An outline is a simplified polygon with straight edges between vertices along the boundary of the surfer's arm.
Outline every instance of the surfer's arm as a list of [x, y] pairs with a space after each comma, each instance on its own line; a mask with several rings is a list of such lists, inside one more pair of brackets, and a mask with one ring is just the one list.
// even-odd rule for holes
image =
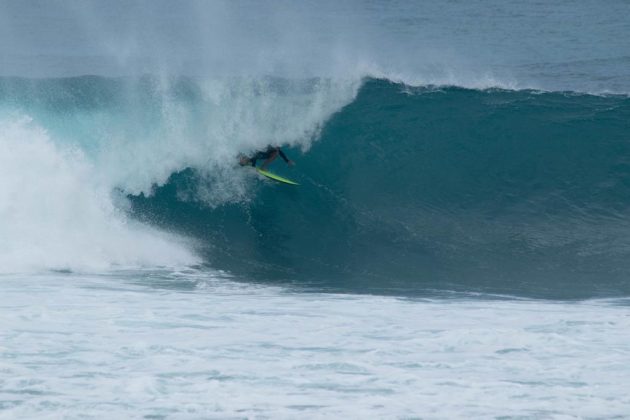
[[279, 148], [277, 149], [279, 154], [286, 163], [291, 166], [292, 165], [295, 163], [289, 159], [288, 158], [280, 148]]
[[289, 160], [282, 150], [279, 148], [277, 149], [279, 154], [287, 164], [289, 162]]

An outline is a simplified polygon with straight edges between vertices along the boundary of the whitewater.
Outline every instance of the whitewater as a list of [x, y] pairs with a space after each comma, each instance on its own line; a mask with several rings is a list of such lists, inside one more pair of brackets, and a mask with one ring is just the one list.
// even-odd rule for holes
[[[625, 418], [630, 416], [630, 300], [630, 72], [630, 5], [626, 2], [428, 2], [293, 2], [37, 1], [0, 3], [0, 418]], [[272, 183], [237, 165], [237, 157], [266, 147], [277, 144], [298, 164], [293, 169], [275, 161], [273, 171], [301, 183], [296, 189]]]

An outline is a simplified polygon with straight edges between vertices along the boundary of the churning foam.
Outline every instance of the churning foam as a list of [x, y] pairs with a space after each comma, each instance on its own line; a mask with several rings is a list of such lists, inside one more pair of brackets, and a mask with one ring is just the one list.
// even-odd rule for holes
[[[129, 99], [122, 106], [130, 110], [123, 115], [107, 111], [94, 113], [94, 125], [108, 127], [100, 133], [91, 134], [90, 147], [96, 145], [94, 155], [90, 157], [101, 170], [108, 182], [130, 193], [150, 193], [153, 186], [164, 184], [172, 173], [188, 168], [195, 169], [213, 191], [200, 196], [208, 205], [244, 197], [247, 193], [246, 182], [243, 172], [236, 164], [238, 154], [266, 148], [268, 144], [297, 146], [306, 151], [328, 118], [355, 98], [362, 79], [283, 80], [267, 78], [205, 78], [186, 81], [190, 93], [182, 93], [179, 79], [168, 79], [150, 82], [156, 84], [140, 89], [151, 90], [149, 103], [145, 97]], [[144, 113], [138, 118], [137, 112]]]
[[196, 262], [197, 258], [181, 240], [130, 221], [114, 204], [111, 189], [101, 181], [97, 170], [85, 157], [81, 150], [54, 144], [49, 133], [28, 117], [14, 116], [0, 120], [0, 256], [0, 273], [15, 272], [28, 272], [51, 269], [65, 269], [83, 271], [103, 270], [120, 267], [163, 266], [188, 265]]

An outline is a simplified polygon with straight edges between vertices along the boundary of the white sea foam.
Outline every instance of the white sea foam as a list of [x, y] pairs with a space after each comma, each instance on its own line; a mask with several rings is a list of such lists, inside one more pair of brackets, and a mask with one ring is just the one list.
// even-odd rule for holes
[[[215, 189], [201, 198], [210, 204], [246, 196], [245, 173], [237, 164], [236, 156], [240, 153], [247, 153], [266, 148], [269, 144], [297, 146], [306, 151], [329, 117], [354, 99], [361, 84], [361, 79], [320, 79], [316, 81], [276, 81], [265, 78], [207, 78], [195, 80], [201, 96], [192, 104], [174, 97], [172, 89], [177, 80], [164, 79], [156, 94], [160, 99], [159, 115], [151, 115], [152, 122], [142, 121], [139, 127], [134, 115], [115, 115], [103, 113], [94, 116], [96, 126], [106, 126], [106, 130], [90, 134], [91, 138], [87, 146], [95, 150], [90, 156], [109, 184], [119, 187], [130, 193], [150, 193], [153, 186], [164, 184], [172, 173], [188, 168], [193, 168], [214, 182], [206, 182]], [[132, 109], [141, 109], [155, 104], [131, 103]], [[77, 123], [70, 117], [70, 124]]]
[[27, 272], [53, 269], [91, 271], [125, 267], [186, 265], [196, 263], [197, 259], [183, 240], [151, 229], [128, 220], [124, 213], [113, 202], [111, 186], [103, 182], [102, 174], [85, 157], [81, 150], [61, 147], [53, 142], [48, 133], [26, 116], [4, 117], [0, 123], [0, 231], [0, 272]]
[[281, 289], [240, 285], [202, 275], [135, 273], [125, 278], [47, 277], [0, 277], [0, 418], [133, 418], [147, 416], [174, 418], [411, 418], [491, 418], [501, 416], [544, 418], [624, 418], [630, 411], [630, 339], [630, 314], [628, 307], [605, 302], [557, 303], [539, 301], [429, 300], [404, 300], [386, 297], [289, 293]]

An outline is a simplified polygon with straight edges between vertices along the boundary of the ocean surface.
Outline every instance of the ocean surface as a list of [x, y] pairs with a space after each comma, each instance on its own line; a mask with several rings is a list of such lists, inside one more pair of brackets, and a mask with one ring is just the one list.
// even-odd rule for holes
[[[302, 1], [0, 1], [0, 418], [505, 418], [630, 418], [630, 167], [630, 3], [626, 1]], [[274, 162], [270, 170], [301, 183], [298, 188], [274, 183], [237, 164], [237, 157], [266, 147], [279, 144], [297, 165]]]

